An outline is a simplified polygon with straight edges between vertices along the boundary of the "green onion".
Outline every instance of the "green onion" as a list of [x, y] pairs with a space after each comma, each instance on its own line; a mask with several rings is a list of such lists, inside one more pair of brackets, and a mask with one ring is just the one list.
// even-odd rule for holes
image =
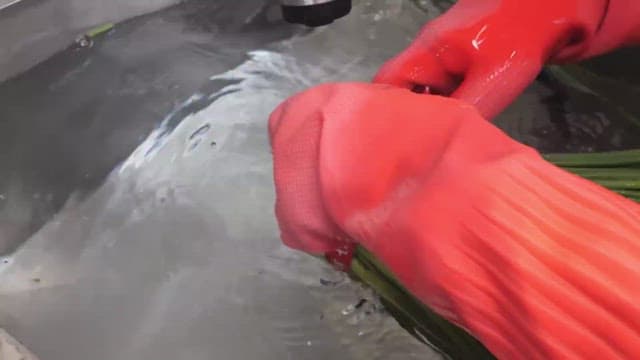
[[588, 153], [549, 154], [544, 156], [547, 160], [558, 166], [565, 168], [618, 168], [622, 167], [631, 168], [640, 168], [640, 150], [636, 149], [632, 150], [618, 151], [610, 152]]
[[358, 247], [351, 265], [352, 274], [357, 278], [371, 287], [380, 297], [383, 304], [389, 313], [410, 333], [419, 340], [433, 348], [447, 358], [454, 359], [495, 359], [492, 355], [483, 345], [464, 330], [452, 324], [431, 310], [410, 294], [375, 257], [375, 256], [362, 247]]
[[89, 30], [86, 34], [89, 38], [94, 38], [98, 36], [108, 32], [114, 28], [114, 24], [112, 23], [107, 23], [96, 27]]

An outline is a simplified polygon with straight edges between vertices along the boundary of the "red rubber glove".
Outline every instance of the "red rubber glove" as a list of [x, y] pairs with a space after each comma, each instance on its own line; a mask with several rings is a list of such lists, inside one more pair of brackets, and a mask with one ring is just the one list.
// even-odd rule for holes
[[367, 84], [320, 85], [287, 101], [274, 112], [270, 120], [277, 196], [276, 211], [285, 244], [313, 254], [322, 254], [356, 241], [374, 253], [416, 297], [443, 316], [469, 331], [500, 359], [640, 359], [640, 206], [599, 186], [560, 169], [543, 160], [536, 151], [518, 143], [484, 120], [471, 105], [449, 98], [415, 94], [403, 89]]
[[376, 77], [375, 82], [393, 84], [419, 90], [426, 86], [431, 92], [450, 95], [476, 105], [484, 117], [493, 118], [515, 99], [535, 78], [547, 61], [573, 61], [604, 53], [621, 46], [638, 43], [640, 39], [640, 3], [636, 0], [459, 0], [449, 11], [426, 25], [411, 46], [384, 65]]

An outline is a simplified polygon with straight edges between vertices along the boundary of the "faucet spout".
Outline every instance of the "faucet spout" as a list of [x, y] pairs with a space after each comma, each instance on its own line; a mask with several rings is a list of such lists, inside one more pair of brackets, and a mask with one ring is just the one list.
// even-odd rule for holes
[[331, 23], [335, 20], [345, 16], [351, 11], [352, 4], [352, 0], [280, 0], [284, 19], [289, 23], [305, 25], [311, 27], [317, 27], [327, 25]]

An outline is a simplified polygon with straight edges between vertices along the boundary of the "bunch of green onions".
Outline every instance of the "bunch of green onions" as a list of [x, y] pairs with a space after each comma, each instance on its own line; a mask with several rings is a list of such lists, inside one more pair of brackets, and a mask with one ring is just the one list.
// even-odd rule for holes
[[640, 202], [640, 150], [627, 150], [625, 151], [577, 154], [560, 154], [546, 155], [545, 158], [549, 161], [562, 168], [582, 177], [597, 183], [609, 189], [635, 201]]

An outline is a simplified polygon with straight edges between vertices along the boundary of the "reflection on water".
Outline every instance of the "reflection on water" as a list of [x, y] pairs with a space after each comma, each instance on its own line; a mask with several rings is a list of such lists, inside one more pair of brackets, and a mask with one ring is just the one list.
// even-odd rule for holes
[[[426, 359], [438, 356], [406, 334], [383, 310], [372, 293], [318, 260], [282, 247], [272, 213], [274, 199], [266, 119], [271, 110], [287, 96], [323, 81], [368, 80], [380, 64], [407, 44], [423, 22], [441, 10], [422, 1], [428, 15], [406, 0], [358, 1], [352, 14], [329, 27], [313, 31], [284, 25], [274, 15], [274, 3], [191, 1], [169, 10], [118, 25], [113, 33], [89, 49], [69, 50], [23, 76], [0, 86], [2, 135], [0, 219], [5, 244], [27, 240], [17, 252], [0, 260], [0, 323], [43, 358], [55, 360], [111, 359]], [[573, 143], [559, 138], [547, 98], [556, 91], [538, 82], [501, 117], [500, 124], [517, 138], [543, 148], [579, 147], [599, 139], [604, 142], [620, 127], [604, 112], [569, 113], [565, 102], [552, 103], [569, 119], [569, 134], [587, 134]]]

